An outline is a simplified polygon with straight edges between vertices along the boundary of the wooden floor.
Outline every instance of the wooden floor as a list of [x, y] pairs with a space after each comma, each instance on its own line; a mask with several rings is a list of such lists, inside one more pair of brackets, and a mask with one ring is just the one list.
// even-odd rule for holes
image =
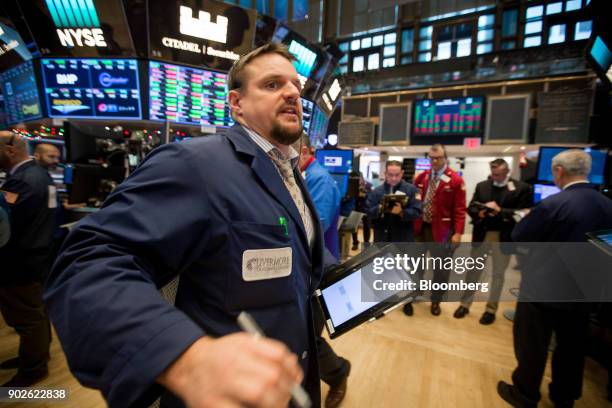
[[[442, 315], [434, 318], [429, 311], [429, 303], [416, 303], [414, 316], [406, 317], [399, 308], [380, 320], [364, 325], [330, 342], [337, 353], [351, 361], [352, 369], [348, 384], [348, 393], [343, 407], [472, 407], [477, 408], [508, 407], [496, 394], [496, 385], [499, 380], [509, 381], [515, 365], [512, 343], [512, 324], [499, 314], [496, 322], [490, 326], [482, 326], [477, 322], [484, 310], [484, 303], [475, 303], [468, 316], [460, 320], [452, 318], [452, 314], [458, 305], [454, 303], [442, 303]], [[70, 396], [66, 402], [54, 403], [26, 404], [0, 403], [0, 408], [12, 407], [89, 408], [104, 407], [105, 403], [98, 392], [80, 386], [68, 369], [58, 341], [55, 337], [51, 347], [50, 376], [39, 387], [68, 389]], [[576, 407], [612, 407], [606, 398], [607, 372], [595, 362], [587, 359], [582, 399], [577, 402]], [[16, 356], [19, 337], [0, 320], [0, 361]], [[553, 407], [548, 398], [548, 384], [551, 378], [549, 365], [542, 386], [543, 399], [539, 407]], [[0, 381], [4, 382], [13, 375], [14, 371], [0, 370]], [[514, 306], [511, 302], [500, 304], [500, 311]], [[323, 398], [328, 388], [323, 384]]]

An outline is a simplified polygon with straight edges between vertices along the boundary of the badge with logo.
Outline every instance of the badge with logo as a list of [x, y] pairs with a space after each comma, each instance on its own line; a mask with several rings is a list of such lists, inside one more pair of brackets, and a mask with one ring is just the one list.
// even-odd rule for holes
[[292, 247], [255, 250], [248, 250], [244, 251], [242, 261], [242, 275], [244, 280], [248, 282], [286, 277], [291, 274], [292, 262]]
[[447, 183], [451, 180], [449, 176], [445, 174], [441, 176], [440, 175], [440, 180], [445, 183]]
[[507, 185], [509, 191], [512, 192], [516, 190], [516, 187], [513, 181], [509, 181]]

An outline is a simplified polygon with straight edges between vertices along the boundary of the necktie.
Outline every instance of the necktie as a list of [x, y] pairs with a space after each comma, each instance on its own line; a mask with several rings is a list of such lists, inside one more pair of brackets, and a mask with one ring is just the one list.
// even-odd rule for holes
[[423, 221], [430, 223], [432, 222], [432, 213], [433, 201], [435, 194], [435, 192], [439, 178], [437, 173], [432, 177], [431, 177], [423, 205]]
[[308, 238], [309, 244], [311, 246], [314, 235], [314, 227], [313, 225], [310, 211], [304, 201], [302, 193], [298, 185], [297, 185], [290, 160], [284, 160], [279, 158], [271, 151], [269, 155], [277, 167], [285, 185], [291, 196], [295, 205], [299, 212]]

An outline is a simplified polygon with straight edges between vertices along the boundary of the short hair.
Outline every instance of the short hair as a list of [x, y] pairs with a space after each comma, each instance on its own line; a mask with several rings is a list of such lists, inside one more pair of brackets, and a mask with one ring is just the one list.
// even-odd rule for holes
[[396, 160], [390, 160], [386, 162], [385, 167], [385, 171], [387, 170], [389, 166], [396, 166], [401, 167], [399, 168], [403, 170], [403, 164], [400, 162]]
[[446, 148], [443, 144], [439, 143], [434, 143], [429, 149], [435, 151], [442, 150], [444, 154], [444, 158], [447, 159], [447, 153]]
[[582, 176], [587, 177], [591, 171], [592, 161], [591, 156], [583, 150], [577, 149], [570, 149], [562, 152], [553, 157], [552, 163], [552, 167], [559, 166], [563, 168], [568, 176]]
[[509, 169], [509, 165], [503, 158], [499, 158], [490, 162], [490, 168], [493, 169], [503, 166]]
[[290, 53], [286, 45], [279, 43], [268, 43], [246, 54], [235, 61], [228, 74], [227, 82], [228, 84], [228, 91], [235, 90], [239, 90], [246, 84], [246, 80], [244, 72], [246, 67], [258, 57], [269, 54], [277, 54], [285, 58], [290, 62], [297, 61], [294, 55]]

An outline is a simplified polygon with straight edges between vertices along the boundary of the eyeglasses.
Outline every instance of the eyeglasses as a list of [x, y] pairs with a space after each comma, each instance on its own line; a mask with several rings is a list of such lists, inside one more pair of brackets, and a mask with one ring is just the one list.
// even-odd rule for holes
[[445, 158], [444, 156], [434, 157], [429, 156], [429, 160], [432, 161], [444, 160]]

